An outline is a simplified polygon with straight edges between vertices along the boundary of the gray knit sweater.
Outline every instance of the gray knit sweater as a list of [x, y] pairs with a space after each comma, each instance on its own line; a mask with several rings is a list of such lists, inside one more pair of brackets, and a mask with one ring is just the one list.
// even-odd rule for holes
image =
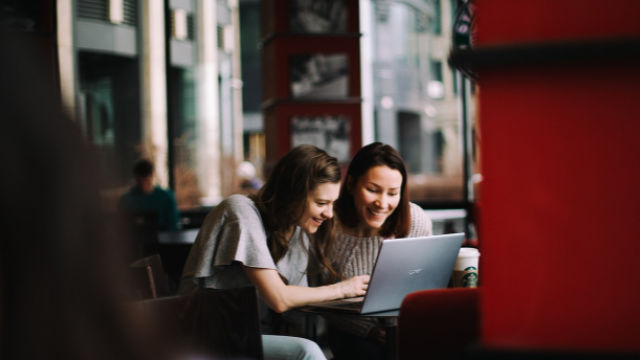
[[[358, 275], [367, 274], [371, 274], [383, 239], [381, 236], [367, 237], [357, 237], [339, 232], [334, 241], [335, 247], [331, 261], [334, 268], [337, 272], [347, 278]], [[365, 338], [372, 328], [378, 324], [375, 320], [370, 320], [358, 319], [342, 316], [328, 316], [327, 318], [332, 326], [336, 327], [342, 330]], [[410, 202], [410, 209], [411, 223], [408, 237], [416, 237], [420, 236], [431, 235], [432, 231], [432, 223], [428, 216], [422, 208], [416, 204]]]

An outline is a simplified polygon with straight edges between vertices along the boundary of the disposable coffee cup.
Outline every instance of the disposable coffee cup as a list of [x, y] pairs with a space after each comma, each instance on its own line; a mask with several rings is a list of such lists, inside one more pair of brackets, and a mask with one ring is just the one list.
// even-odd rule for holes
[[478, 267], [480, 254], [478, 249], [469, 247], [462, 247], [459, 251], [457, 259], [453, 269], [452, 278], [452, 283], [453, 287], [478, 287]]

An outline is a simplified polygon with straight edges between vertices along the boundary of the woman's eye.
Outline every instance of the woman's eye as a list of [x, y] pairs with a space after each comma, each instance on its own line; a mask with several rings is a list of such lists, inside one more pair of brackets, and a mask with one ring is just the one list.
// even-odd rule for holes
[[389, 196], [395, 196], [399, 195], [399, 193], [389, 193]]

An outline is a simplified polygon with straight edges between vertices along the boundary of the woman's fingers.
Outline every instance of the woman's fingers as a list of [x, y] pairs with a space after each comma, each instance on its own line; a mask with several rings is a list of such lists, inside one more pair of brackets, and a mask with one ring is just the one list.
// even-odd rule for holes
[[369, 279], [370, 279], [369, 275], [361, 275], [359, 276], [353, 277], [357, 284], [357, 291], [358, 289], [357, 295], [360, 296], [365, 294], [368, 287]]

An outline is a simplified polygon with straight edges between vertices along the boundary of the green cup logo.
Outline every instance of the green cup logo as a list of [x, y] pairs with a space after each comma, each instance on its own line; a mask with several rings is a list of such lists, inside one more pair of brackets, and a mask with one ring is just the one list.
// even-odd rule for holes
[[477, 248], [463, 247], [459, 251], [458, 256], [454, 265], [452, 275], [452, 287], [478, 287], [478, 281], [479, 273], [478, 266], [480, 253]]
[[464, 269], [464, 274], [462, 277], [462, 286], [465, 287], [477, 287], [478, 280], [478, 276], [477, 269], [475, 266], [469, 266]]

